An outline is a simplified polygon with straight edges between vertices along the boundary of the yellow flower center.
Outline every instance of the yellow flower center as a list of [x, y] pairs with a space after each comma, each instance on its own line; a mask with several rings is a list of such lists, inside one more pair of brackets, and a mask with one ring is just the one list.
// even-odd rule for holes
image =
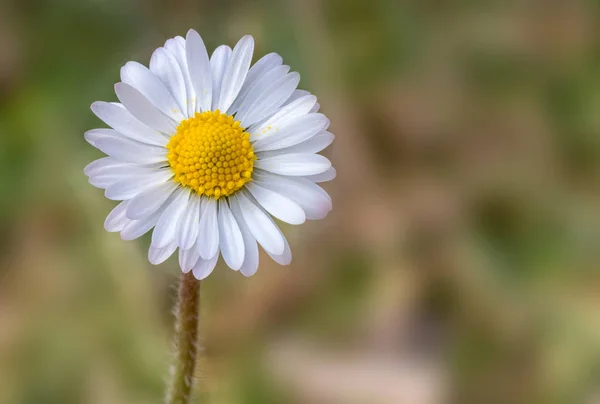
[[222, 114], [218, 110], [196, 113], [194, 117], [182, 121], [177, 128], [176, 134], [172, 136], [167, 146], [168, 152], [167, 157], [170, 165], [175, 174], [174, 180], [183, 186], [191, 188], [199, 194], [215, 198], [231, 195], [250, 181], [253, 170], [255, 157], [252, 146], [249, 141], [250, 135], [240, 127], [240, 123], [231, 116]]

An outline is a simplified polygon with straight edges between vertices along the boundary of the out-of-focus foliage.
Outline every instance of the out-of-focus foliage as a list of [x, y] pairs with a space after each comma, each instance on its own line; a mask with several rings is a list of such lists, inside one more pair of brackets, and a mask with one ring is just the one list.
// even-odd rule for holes
[[263, 255], [259, 273], [249, 280], [220, 266], [203, 284], [202, 319], [203, 355], [197, 371], [200, 403], [249, 404], [597, 403], [600, 397], [600, 5], [594, 1], [291, 0], [277, 1], [7, 0], [0, 8], [0, 404], [161, 403], [168, 366], [174, 288], [179, 271], [175, 257], [155, 268], [145, 258], [148, 238], [128, 243], [103, 230], [102, 221], [114, 204], [86, 182], [82, 167], [101, 155], [83, 141], [83, 131], [103, 125], [88, 109], [93, 100], [116, 100], [111, 88], [128, 59], [148, 63], [151, 52], [168, 38], [197, 28], [211, 49], [250, 33], [256, 37], [256, 55], [274, 51], [303, 76], [302, 87], [316, 93], [337, 137], [328, 154], [339, 172], [336, 181], [325, 186], [334, 199], [334, 210], [326, 220], [284, 229], [295, 253], [291, 267], [279, 267]]

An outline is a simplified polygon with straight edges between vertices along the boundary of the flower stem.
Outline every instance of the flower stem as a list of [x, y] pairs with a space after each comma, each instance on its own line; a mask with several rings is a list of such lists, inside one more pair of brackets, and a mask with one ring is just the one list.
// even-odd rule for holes
[[176, 317], [175, 330], [175, 341], [174, 345], [175, 355], [175, 362], [172, 369], [172, 380], [171, 378], [166, 404], [187, 404], [189, 401], [194, 378], [194, 372], [198, 349], [198, 323], [200, 303], [200, 281], [196, 280], [191, 272], [186, 274], [181, 275], [179, 290], [177, 307], [175, 313]]

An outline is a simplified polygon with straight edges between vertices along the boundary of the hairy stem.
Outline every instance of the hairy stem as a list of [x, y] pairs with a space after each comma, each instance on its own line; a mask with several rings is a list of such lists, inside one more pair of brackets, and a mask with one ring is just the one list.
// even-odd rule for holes
[[194, 379], [193, 375], [195, 367], [198, 349], [198, 323], [200, 303], [200, 288], [201, 282], [195, 279], [191, 272], [181, 276], [176, 314], [174, 351], [175, 350], [174, 364], [172, 370], [172, 374], [166, 402], [168, 404], [188, 404]]

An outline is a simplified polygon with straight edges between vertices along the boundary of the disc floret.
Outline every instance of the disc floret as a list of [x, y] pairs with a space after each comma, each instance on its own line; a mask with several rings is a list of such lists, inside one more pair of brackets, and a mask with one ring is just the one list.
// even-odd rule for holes
[[252, 179], [255, 156], [250, 140], [250, 134], [244, 131], [239, 122], [229, 115], [222, 114], [218, 110], [197, 113], [192, 117], [181, 122], [177, 128], [176, 134], [172, 136], [167, 146], [168, 152], [167, 156], [171, 169], [175, 172], [174, 180], [183, 186], [191, 188], [200, 195], [205, 195], [217, 199], [223, 196], [228, 196], [236, 192]]

